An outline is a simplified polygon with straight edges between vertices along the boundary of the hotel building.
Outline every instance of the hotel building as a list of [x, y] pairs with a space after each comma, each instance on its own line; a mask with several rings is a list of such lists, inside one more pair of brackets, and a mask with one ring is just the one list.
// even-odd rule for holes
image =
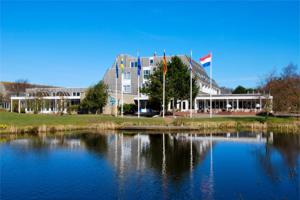
[[[262, 110], [269, 101], [272, 103], [272, 97], [268, 94], [262, 94], [258, 93], [252, 94], [222, 94], [221, 89], [218, 85], [215, 80], [212, 80], [212, 90], [210, 87], [210, 78], [202, 66], [196, 61], [192, 60], [193, 76], [197, 77], [197, 83], [199, 86], [198, 94], [194, 101], [193, 111], [199, 113], [205, 113], [209, 111], [210, 105], [210, 94], [212, 94], [212, 106], [214, 113], [218, 113], [224, 111], [258, 112]], [[122, 54], [116, 57], [115, 61], [112, 65], [106, 72], [102, 80], [108, 85], [109, 95], [109, 100], [107, 105], [104, 110], [105, 113], [110, 114], [114, 114], [116, 110], [116, 105], [121, 105], [121, 90], [123, 87], [124, 104], [137, 103], [137, 95], [138, 87], [137, 66], [138, 58], [130, 55]], [[149, 76], [156, 67], [158, 63], [162, 62], [163, 58], [162, 56], [140, 57], [142, 66], [139, 86], [143, 87], [146, 82], [149, 81]], [[189, 100], [188, 100], [179, 101], [175, 104], [178, 111], [189, 111]], [[148, 96], [140, 94], [141, 112], [147, 112], [151, 109], [147, 106]], [[122, 58], [124, 65], [124, 72], [123, 77], [121, 77], [121, 70], [119, 70], [119, 77], [116, 83], [116, 63], [120, 66]], [[182, 55], [177, 55], [188, 68], [189, 65], [189, 57]], [[171, 56], [166, 56], [167, 62], [171, 61]], [[167, 109], [171, 111], [171, 104], [169, 101]], [[117, 98], [116, 95], [116, 87], [117, 89]]]
[[[268, 94], [253, 93], [251, 94], [223, 94], [216, 81], [212, 79], [212, 88], [210, 88], [210, 78], [202, 66], [192, 59], [192, 64], [193, 74], [196, 78], [199, 89], [198, 94], [193, 103], [193, 113], [208, 113], [210, 106], [210, 94], [212, 94], [212, 106], [214, 114], [225, 112], [243, 112], [254, 113], [262, 111], [267, 105], [272, 108], [272, 96]], [[67, 113], [67, 108], [72, 105], [79, 105], [82, 100], [85, 96], [86, 88], [73, 88], [51, 87], [39, 87], [35, 88], [27, 88], [23, 94], [18, 96], [10, 95], [10, 100], [1, 103], [2, 108], [12, 111], [14, 106], [15, 111], [30, 113], [38, 110], [33, 108], [39, 100], [38, 113]], [[108, 85], [108, 92], [109, 96], [107, 105], [103, 108], [104, 114], [116, 114], [117, 106], [121, 106], [121, 89], [123, 89], [123, 97], [124, 104], [137, 104], [138, 84], [137, 67], [138, 58], [130, 55], [122, 54], [117, 56], [115, 60], [105, 73], [103, 79], [104, 83]], [[150, 57], [141, 57], [141, 72], [139, 84], [142, 88], [149, 79], [150, 75], [156, 67], [158, 63], [162, 62], [163, 56]], [[151, 112], [151, 108], [147, 105], [148, 101], [148, 96], [140, 93], [140, 109], [141, 113]], [[189, 99], [175, 102], [176, 111], [185, 112], [189, 110]], [[121, 60], [123, 60], [124, 66], [124, 74], [119, 68], [119, 77], [116, 82], [116, 64], [117, 62], [120, 69]], [[177, 55], [188, 68], [189, 66], [189, 57], [182, 55]], [[166, 101], [167, 110], [172, 110], [171, 103]], [[0, 86], [2, 93], [5, 94], [5, 87]], [[167, 62], [171, 61], [171, 56], [166, 57]], [[117, 97], [116, 94], [116, 84], [117, 82]]]

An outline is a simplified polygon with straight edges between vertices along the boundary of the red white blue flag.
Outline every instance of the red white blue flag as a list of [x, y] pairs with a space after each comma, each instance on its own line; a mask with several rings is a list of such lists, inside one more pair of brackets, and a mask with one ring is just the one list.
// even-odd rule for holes
[[210, 66], [212, 61], [212, 57], [210, 53], [209, 54], [201, 58], [200, 59], [200, 63], [202, 66], [203, 67], [209, 67]]

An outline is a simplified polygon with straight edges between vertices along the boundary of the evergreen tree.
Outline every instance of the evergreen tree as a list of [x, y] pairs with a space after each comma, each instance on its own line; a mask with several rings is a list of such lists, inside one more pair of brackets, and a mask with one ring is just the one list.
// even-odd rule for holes
[[[190, 100], [190, 75], [189, 66], [185, 65], [179, 57], [175, 56], [172, 57], [170, 62], [167, 63], [167, 69], [165, 87], [165, 97], [166, 107], [171, 98], [174, 98], [176, 104], [176, 100]], [[161, 61], [153, 71], [151, 75], [149, 76], [149, 80], [141, 90], [141, 92], [149, 96], [149, 103], [152, 108], [160, 111], [162, 110], [163, 90], [163, 64]], [[193, 86], [192, 95], [194, 100], [197, 95], [199, 90], [199, 86], [197, 85], [197, 81], [195, 77], [193, 77], [192, 82], [192, 88]]]
[[238, 86], [234, 89], [232, 93], [235, 94], [243, 94], [247, 93], [247, 89], [244, 87], [240, 85]]
[[91, 87], [87, 90], [86, 95], [82, 102], [80, 106], [81, 111], [85, 113], [102, 113], [103, 111], [103, 107], [106, 105], [108, 96], [107, 87], [107, 85], [102, 81]]

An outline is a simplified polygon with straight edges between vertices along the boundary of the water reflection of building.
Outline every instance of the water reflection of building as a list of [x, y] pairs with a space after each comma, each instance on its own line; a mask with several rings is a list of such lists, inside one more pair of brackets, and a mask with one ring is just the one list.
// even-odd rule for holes
[[116, 169], [120, 171], [120, 173], [124, 173], [124, 170], [136, 169], [145, 168], [145, 158], [140, 156], [142, 152], [146, 150], [149, 147], [150, 143], [149, 136], [147, 135], [142, 135], [138, 134], [134, 135], [119, 134], [116, 134], [107, 136], [108, 138], [108, 142], [107, 157], [114, 165]]
[[183, 174], [187, 172], [201, 161], [209, 150], [210, 141], [200, 140], [191, 140], [191, 137], [196, 138], [196, 136], [176, 134], [159, 134], [147, 135], [139, 134], [133, 135], [117, 134], [108, 136], [108, 143], [107, 157], [114, 165], [118, 171], [122, 174], [126, 171], [133, 169], [137, 169], [141, 171], [145, 169], [155, 169], [157, 172], [173, 176], [177, 179]]
[[[128, 183], [135, 183], [136, 190], [144, 186], [146, 180], [155, 180], [155, 184], [163, 198], [169, 199], [172, 194], [169, 188], [180, 188], [188, 182], [188, 186], [184, 194], [186, 198], [204, 197], [207, 199], [214, 199], [218, 194], [219, 187], [215, 184], [219, 181], [219, 175], [218, 170], [224, 167], [223, 166], [218, 155], [221, 145], [227, 142], [233, 143], [247, 143], [244, 147], [251, 143], [251, 152], [249, 152], [249, 159], [256, 161], [257, 165], [255, 171], [262, 171], [272, 183], [276, 183], [279, 179], [285, 181], [289, 184], [295, 184], [299, 177], [298, 173], [299, 167], [299, 136], [292, 136], [272, 134], [236, 133], [224, 133], [219, 135], [200, 135], [188, 133], [168, 134], [153, 134], [148, 135], [139, 133], [133, 134], [98, 134], [84, 133], [82, 134], [35, 137], [15, 140], [10, 143], [14, 146], [22, 147], [19, 152], [25, 155], [27, 151], [39, 152], [45, 156], [49, 152], [55, 149], [72, 149], [86, 151], [98, 159], [108, 161], [114, 170], [113, 176], [116, 177], [117, 197], [122, 197], [124, 192], [128, 192]], [[223, 156], [230, 156], [227, 151]], [[242, 170], [237, 169], [238, 173]]]
[[84, 134], [66, 135], [61, 135], [34, 137], [20, 137], [9, 142], [12, 147], [18, 147], [23, 152], [32, 149], [47, 151], [59, 147], [71, 149], [81, 149], [90, 151], [96, 154], [100, 154], [110, 161], [117, 171], [116, 172], [124, 177], [128, 172], [137, 170], [140, 174], [147, 170], [153, 170], [157, 173], [173, 179], [176, 182], [180, 181], [184, 174], [189, 173], [193, 173], [193, 170], [206, 158], [210, 157], [213, 168], [213, 149], [215, 144], [219, 142], [237, 142], [258, 143], [264, 145], [265, 149], [261, 148], [257, 148], [255, 155], [262, 170], [264, 170], [270, 177], [274, 177], [278, 176], [278, 170], [275, 165], [271, 155], [279, 153], [282, 160], [289, 168], [292, 177], [294, 175], [299, 164], [300, 140], [298, 135], [263, 134], [249, 133], [230, 133], [212, 136], [213, 135], [202, 135], [178, 133], [179, 134], [124, 134], [120, 133], [116, 134], [100, 134], [82, 133]]
[[42, 137], [25, 138], [21, 139], [17, 139], [10, 142], [11, 145], [20, 147], [24, 149], [38, 148], [43, 149], [53, 149], [58, 147], [62, 147], [70, 149], [76, 149], [81, 148], [79, 149], [85, 148], [84, 143], [83, 145], [79, 139], [72, 138], [74, 139], [66, 139], [62, 136], [63, 137], [57, 137], [51, 138], [53, 137], [40, 136]]

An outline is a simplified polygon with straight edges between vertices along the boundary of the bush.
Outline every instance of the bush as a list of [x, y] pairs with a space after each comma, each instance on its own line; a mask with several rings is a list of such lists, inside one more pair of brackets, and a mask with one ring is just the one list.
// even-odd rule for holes
[[264, 124], [267, 120], [266, 118], [261, 118], [257, 119], [260, 123]]
[[80, 113], [95, 113], [93, 114], [102, 113], [103, 111], [103, 107], [107, 104], [108, 94], [107, 90], [108, 86], [102, 81], [91, 87], [86, 91], [86, 95], [80, 105]]
[[[135, 114], [133, 113], [137, 112], [137, 105], [135, 104], [124, 104], [123, 106], [123, 110], [124, 114]], [[120, 105], [119, 110], [121, 113], [121, 107]]]
[[73, 113], [78, 113], [79, 107], [79, 105], [71, 105], [67, 107], [67, 113], [69, 114], [73, 114], [71, 113], [75, 114]]
[[255, 115], [260, 116], [265, 116], [263, 117], [272, 116], [273, 118], [274, 114], [263, 111], [264, 112], [260, 112]]
[[13, 112], [17, 112], [18, 114], [18, 102], [17, 101], [13, 101], [12, 107], [13, 105], [12, 109], [13, 107], [12, 111], [13, 109]]
[[25, 108], [21, 108], [21, 113], [25, 113]]

